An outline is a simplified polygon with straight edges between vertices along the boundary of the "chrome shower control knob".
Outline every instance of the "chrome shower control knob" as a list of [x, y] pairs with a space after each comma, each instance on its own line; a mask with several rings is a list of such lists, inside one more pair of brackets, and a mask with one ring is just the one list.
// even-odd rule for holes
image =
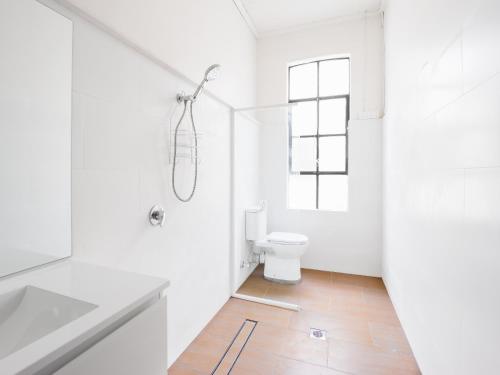
[[157, 205], [156, 205], [151, 208], [151, 209], [149, 213], [149, 220], [152, 226], [163, 226], [165, 221], [165, 211], [161, 206]]

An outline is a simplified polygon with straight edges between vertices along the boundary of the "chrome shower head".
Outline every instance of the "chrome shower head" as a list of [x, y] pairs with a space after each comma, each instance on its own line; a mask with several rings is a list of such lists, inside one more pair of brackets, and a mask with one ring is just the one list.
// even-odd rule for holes
[[219, 64], [214, 64], [207, 68], [206, 72], [205, 73], [205, 81], [211, 81], [217, 78], [218, 75], [221, 67]]

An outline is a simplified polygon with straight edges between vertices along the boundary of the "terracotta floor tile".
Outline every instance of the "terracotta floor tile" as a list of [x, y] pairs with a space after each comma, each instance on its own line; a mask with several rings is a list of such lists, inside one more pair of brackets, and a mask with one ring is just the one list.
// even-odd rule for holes
[[244, 320], [245, 319], [240, 316], [228, 313], [224, 310], [222, 310], [209, 322], [201, 333], [220, 337], [226, 340], [231, 340], [234, 336], [235, 332], [240, 328]]
[[299, 304], [301, 308], [305, 311], [327, 312], [330, 310], [331, 302], [331, 298], [328, 294], [318, 295], [306, 295], [304, 294], [299, 296]]
[[252, 349], [247, 347], [241, 354], [231, 373], [233, 375], [270, 375], [274, 374], [274, 370], [278, 362], [278, 357], [262, 350]]
[[193, 369], [189, 366], [183, 364], [178, 361], [177, 360], [168, 370], [168, 375], [204, 375], [203, 373]]
[[231, 298], [226, 304], [224, 308], [224, 312], [238, 316], [244, 319], [248, 319], [283, 327], [287, 327], [293, 312], [289, 310], [277, 308], [275, 307]]
[[346, 373], [334, 370], [327, 367], [320, 366], [316, 365], [312, 365], [304, 362], [293, 360], [285, 358], [279, 358], [277, 366], [274, 369], [273, 375], [346, 375]]
[[265, 279], [262, 277], [250, 277], [245, 281], [244, 285], [252, 287], [257, 287], [266, 288], [270, 287], [275, 284], [274, 283]]
[[[299, 304], [302, 309], [297, 312], [231, 298], [170, 369], [172, 375], [204, 375], [211, 372], [243, 322], [246, 318], [255, 320], [259, 322], [231, 373], [238, 375], [335, 375], [343, 373], [374, 375], [420, 374], [418, 368], [389, 297], [381, 279], [311, 270], [302, 270], [302, 281], [295, 285], [278, 284], [263, 279], [263, 267], [259, 266], [240, 289], [247, 294]], [[327, 342], [309, 338], [309, 328], [319, 328], [327, 331]]]
[[325, 284], [330, 284], [332, 281], [332, 273], [330, 272], [316, 270], [308, 269], [301, 269], [301, 272], [302, 282], [308, 283], [311, 282], [319, 283], [318, 282]]
[[265, 298], [295, 304], [299, 304], [299, 295], [295, 290], [284, 287], [278, 286], [273, 286], [267, 290], [266, 295], [265, 293]]
[[382, 348], [386, 350], [408, 354], [413, 354], [407, 340], [406, 336], [402, 328], [394, 325], [389, 325], [381, 323], [370, 323], [369, 326], [370, 332], [374, 345], [378, 347]]
[[226, 350], [230, 341], [214, 336], [206, 334], [200, 334], [183, 353], [178, 360], [180, 364], [193, 370], [198, 371], [204, 374], [209, 373], [213, 370]]
[[285, 329], [267, 324], [259, 324], [247, 345], [248, 349], [253, 350], [262, 350], [268, 353], [288, 358], [302, 361], [314, 364], [322, 365], [326, 366], [327, 362], [328, 344], [326, 341], [316, 340], [310, 338], [308, 333], [289, 329]]
[[367, 304], [339, 303], [332, 302], [330, 306], [329, 313], [339, 318], [346, 317], [344, 318], [362, 319], [371, 322], [375, 322], [395, 325], [400, 326], [400, 323], [395, 311], [392, 307], [383, 308]]
[[387, 292], [385, 289], [377, 289], [363, 288], [363, 294], [364, 302], [369, 305], [380, 308], [388, 308], [393, 309], [393, 305]]
[[332, 300], [332, 306], [351, 306], [354, 308], [364, 307], [366, 304], [366, 300], [363, 287], [355, 286], [347, 284], [334, 284], [331, 289], [330, 293]]
[[328, 343], [327, 341], [312, 339], [309, 337], [309, 333], [305, 333], [300, 331], [288, 330], [285, 335], [285, 339], [280, 351], [280, 355], [287, 358], [318, 365], [326, 366], [328, 359]]
[[348, 341], [371, 344], [373, 342], [370, 331], [368, 322], [363, 319], [359, 320], [350, 318], [338, 318], [327, 313], [321, 313], [310, 311], [304, 311], [304, 312], [294, 315], [290, 322], [290, 328], [309, 333], [310, 328], [315, 328], [325, 330], [327, 331], [327, 337], [337, 339]]
[[333, 273], [332, 276], [333, 283], [351, 285], [379, 289], [386, 289], [381, 278], [375, 277], [364, 276], [347, 274], [341, 273]]
[[263, 264], [259, 264], [254, 271], [250, 276], [251, 277], [263, 277], [264, 273], [264, 266]]
[[244, 295], [252, 296], [261, 298], [265, 298], [266, 295], [268, 291], [268, 288], [253, 287], [248, 285], [242, 285], [237, 291], [236, 293]]
[[371, 345], [353, 343], [337, 340], [329, 340], [329, 349], [328, 366], [333, 369], [363, 375], [367, 374], [376, 375], [420, 374], [419, 370], [412, 356], [400, 353], [396, 353], [384, 350]]

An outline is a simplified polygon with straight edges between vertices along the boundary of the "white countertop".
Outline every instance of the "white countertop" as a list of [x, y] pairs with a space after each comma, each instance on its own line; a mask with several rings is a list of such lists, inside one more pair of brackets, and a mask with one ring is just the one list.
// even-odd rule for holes
[[0, 280], [0, 294], [6, 293], [19, 288], [29, 285], [97, 305], [97, 308], [5, 358], [0, 361], [0, 374], [33, 373], [43, 368], [77, 347], [129, 313], [159, 295], [170, 284], [167, 280], [103, 267], [68, 259], [63, 261], [21, 274], [13, 276]]

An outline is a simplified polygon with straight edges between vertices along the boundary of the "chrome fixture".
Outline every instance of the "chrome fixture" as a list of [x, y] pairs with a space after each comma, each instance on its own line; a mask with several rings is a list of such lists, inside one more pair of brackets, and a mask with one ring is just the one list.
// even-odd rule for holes
[[204, 88], [205, 84], [208, 82], [216, 79], [219, 73], [221, 66], [218, 64], [213, 64], [207, 68], [204, 78], [195, 91], [193, 95], [177, 94], [177, 99], [178, 103], [194, 102], [197, 98]]
[[328, 331], [315, 328], [310, 328], [310, 338], [326, 341], [327, 337], [327, 332]]
[[[174, 150], [172, 172], [172, 187], [175, 195], [181, 202], [189, 202], [193, 197], [197, 185], [198, 165], [198, 138], [193, 115], [193, 104], [204, 88], [205, 84], [209, 81], [216, 79], [220, 70], [220, 64], [215, 64], [210, 66], [209, 66], [205, 73], [204, 79], [202, 81], [196, 89], [193, 95], [177, 94], [177, 102], [185, 105], [181, 116], [176, 126], [174, 134]], [[175, 176], [177, 157], [177, 141], [179, 128], [185, 116], [188, 109], [188, 102], [189, 104], [189, 109], [191, 125], [194, 135], [194, 163], [195, 167], [193, 184], [191, 192], [186, 198], [181, 197], [176, 190], [175, 181]]]
[[149, 213], [149, 220], [152, 226], [163, 226], [165, 221], [165, 211], [162, 206], [156, 205], [151, 208], [151, 209]]

